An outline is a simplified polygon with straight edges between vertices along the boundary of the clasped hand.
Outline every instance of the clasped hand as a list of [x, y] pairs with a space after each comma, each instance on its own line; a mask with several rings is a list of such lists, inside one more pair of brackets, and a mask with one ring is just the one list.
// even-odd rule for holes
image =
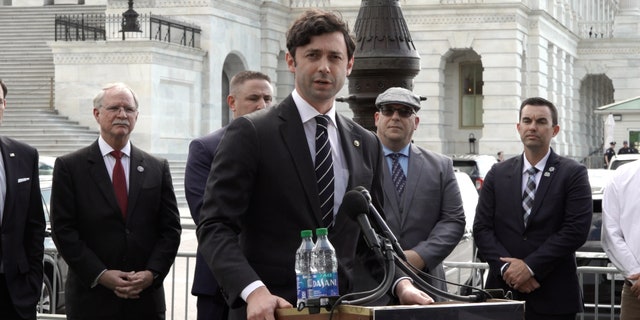
[[136, 272], [133, 271], [129, 272], [125, 272], [118, 270], [107, 270], [99, 278], [98, 283], [106, 287], [115, 293], [114, 294], [120, 298], [127, 299], [138, 299], [141, 292], [153, 283], [153, 276], [152, 272], [147, 270]]
[[528, 267], [524, 261], [520, 259], [512, 258], [500, 258], [500, 260], [506, 263], [510, 263], [509, 267], [504, 271], [503, 276], [503, 280], [511, 287], [520, 292], [525, 293], [530, 293], [540, 287], [540, 285], [536, 279], [532, 275]]

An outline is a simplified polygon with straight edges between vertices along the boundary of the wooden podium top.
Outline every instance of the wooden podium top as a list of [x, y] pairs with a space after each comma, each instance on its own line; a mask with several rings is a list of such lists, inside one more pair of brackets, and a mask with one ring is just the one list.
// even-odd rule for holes
[[[477, 319], [510, 320], [524, 320], [524, 301], [492, 299], [485, 302], [472, 303], [460, 302], [440, 302], [423, 306], [402, 306], [404, 305], [369, 307], [362, 306], [342, 305], [338, 306], [330, 320], [357, 320], [413, 319], [464, 319], [468, 320]], [[310, 314], [308, 308], [300, 311], [294, 308], [276, 310], [276, 320], [328, 320], [330, 312], [323, 308], [316, 314]]]

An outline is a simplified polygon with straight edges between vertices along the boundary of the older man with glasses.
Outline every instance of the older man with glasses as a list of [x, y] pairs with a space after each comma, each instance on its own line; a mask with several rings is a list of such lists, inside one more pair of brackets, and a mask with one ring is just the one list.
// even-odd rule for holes
[[420, 97], [406, 88], [392, 87], [378, 96], [376, 102], [375, 124], [377, 128], [377, 135], [382, 143], [388, 170], [384, 170], [384, 209], [389, 227], [398, 238], [408, 260], [413, 266], [434, 276], [427, 280], [434, 286], [446, 291], [446, 284], [438, 279], [444, 279], [444, 270], [441, 262], [451, 253], [462, 237], [465, 224], [465, 218], [462, 202], [451, 159], [441, 154], [427, 150], [412, 143], [412, 137], [419, 124]]

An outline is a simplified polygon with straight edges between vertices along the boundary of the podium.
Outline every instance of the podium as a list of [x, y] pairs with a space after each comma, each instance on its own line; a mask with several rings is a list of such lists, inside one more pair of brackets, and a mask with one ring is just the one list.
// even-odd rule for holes
[[[337, 307], [332, 316], [331, 320], [404, 320], [408, 319], [427, 320], [524, 320], [524, 301], [492, 299], [485, 302], [472, 303], [458, 302], [441, 302], [423, 306], [388, 306], [372, 307], [341, 305]], [[294, 308], [276, 310], [276, 320], [329, 320], [329, 311], [323, 308], [318, 314], [310, 314], [307, 308], [301, 311]]]

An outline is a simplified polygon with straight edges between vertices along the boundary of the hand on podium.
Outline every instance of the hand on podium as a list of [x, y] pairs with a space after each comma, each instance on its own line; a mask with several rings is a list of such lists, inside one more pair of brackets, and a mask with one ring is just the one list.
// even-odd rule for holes
[[281, 297], [273, 295], [270, 292], [264, 285], [251, 292], [247, 298], [247, 320], [275, 320], [275, 310], [281, 308], [293, 308], [293, 306], [287, 301]]
[[418, 289], [407, 279], [403, 279], [397, 284], [396, 289], [396, 294], [399, 299], [401, 304], [406, 305], [426, 305], [434, 303], [434, 299], [426, 293]]

